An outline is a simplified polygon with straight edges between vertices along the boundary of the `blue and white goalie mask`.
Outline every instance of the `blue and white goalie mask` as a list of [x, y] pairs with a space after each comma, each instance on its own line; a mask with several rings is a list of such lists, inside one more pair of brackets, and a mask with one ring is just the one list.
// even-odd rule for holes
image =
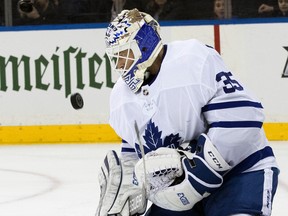
[[139, 11], [136, 9], [131, 10], [123, 10], [109, 25], [107, 29], [105, 38], [106, 44], [106, 53], [108, 56], [113, 70], [117, 71], [131, 90], [135, 93], [140, 89], [144, 81], [145, 75], [147, 70], [153, 63], [161, 50], [163, 46], [159, 33], [160, 29], [158, 22], [149, 15]]

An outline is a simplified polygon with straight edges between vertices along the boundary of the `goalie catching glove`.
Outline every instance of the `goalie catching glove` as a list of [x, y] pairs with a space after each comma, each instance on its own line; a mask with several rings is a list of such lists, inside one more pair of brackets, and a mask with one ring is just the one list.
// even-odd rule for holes
[[[207, 136], [202, 133], [197, 142], [197, 153], [192, 153], [188, 151], [166, 148], [160, 148], [145, 155], [145, 160], [147, 184], [146, 187], [148, 199], [156, 205], [162, 208], [175, 211], [183, 211], [191, 209], [197, 202], [210, 195], [213, 191], [221, 186], [223, 179], [221, 174], [231, 169], [228, 163], [223, 158]], [[142, 159], [135, 165], [135, 173], [139, 182], [145, 182], [143, 159]]]
[[144, 187], [138, 185], [138, 183], [134, 176], [133, 171], [135, 163], [133, 159], [129, 158], [129, 160], [120, 159], [115, 151], [109, 151], [105, 158], [99, 174], [100, 194], [100, 198], [98, 207], [96, 212], [96, 216], [105, 216], [109, 215], [118, 216], [129, 216], [140, 215], [144, 213], [146, 209], [147, 204], [146, 193]]

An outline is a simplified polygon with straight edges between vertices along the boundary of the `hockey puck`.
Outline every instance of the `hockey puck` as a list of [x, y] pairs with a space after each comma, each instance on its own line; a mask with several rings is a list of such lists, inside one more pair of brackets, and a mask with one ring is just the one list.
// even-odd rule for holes
[[77, 110], [83, 108], [84, 104], [84, 102], [82, 96], [78, 93], [74, 93], [76, 94], [72, 94], [70, 97], [70, 100], [73, 108]]

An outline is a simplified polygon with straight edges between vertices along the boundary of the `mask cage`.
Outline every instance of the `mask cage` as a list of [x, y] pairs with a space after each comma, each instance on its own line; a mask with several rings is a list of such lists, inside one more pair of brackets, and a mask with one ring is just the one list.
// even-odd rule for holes
[[[140, 50], [139, 49], [135, 40], [133, 40], [121, 45], [114, 46], [106, 49], [106, 52], [111, 63], [112, 69], [124, 78], [127, 74], [135, 65], [138, 60], [141, 56]], [[127, 66], [130, 61], [132, 61], [132, 63], [128, 69]], [[124, 57], [123, 55], [123, 51], [127, 51], [126, 50], [128, 51]], [[132, 53], [132, 56], [129, 55]]]

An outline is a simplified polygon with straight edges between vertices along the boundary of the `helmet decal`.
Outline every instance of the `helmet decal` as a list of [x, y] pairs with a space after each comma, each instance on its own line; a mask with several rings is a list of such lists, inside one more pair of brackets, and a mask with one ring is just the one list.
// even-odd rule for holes
[[114, 45], [118, 40], [118, 39], [126, 34], [127, 34], [127, 28], [132, 25], [127, 21], [129, 20], [125, 20], [123, 23], [119, 23], [115, 26], [114, 24], [110, 23], [107, 30], [106, 35], [107, 39], [106, 42], [108, 46]]

